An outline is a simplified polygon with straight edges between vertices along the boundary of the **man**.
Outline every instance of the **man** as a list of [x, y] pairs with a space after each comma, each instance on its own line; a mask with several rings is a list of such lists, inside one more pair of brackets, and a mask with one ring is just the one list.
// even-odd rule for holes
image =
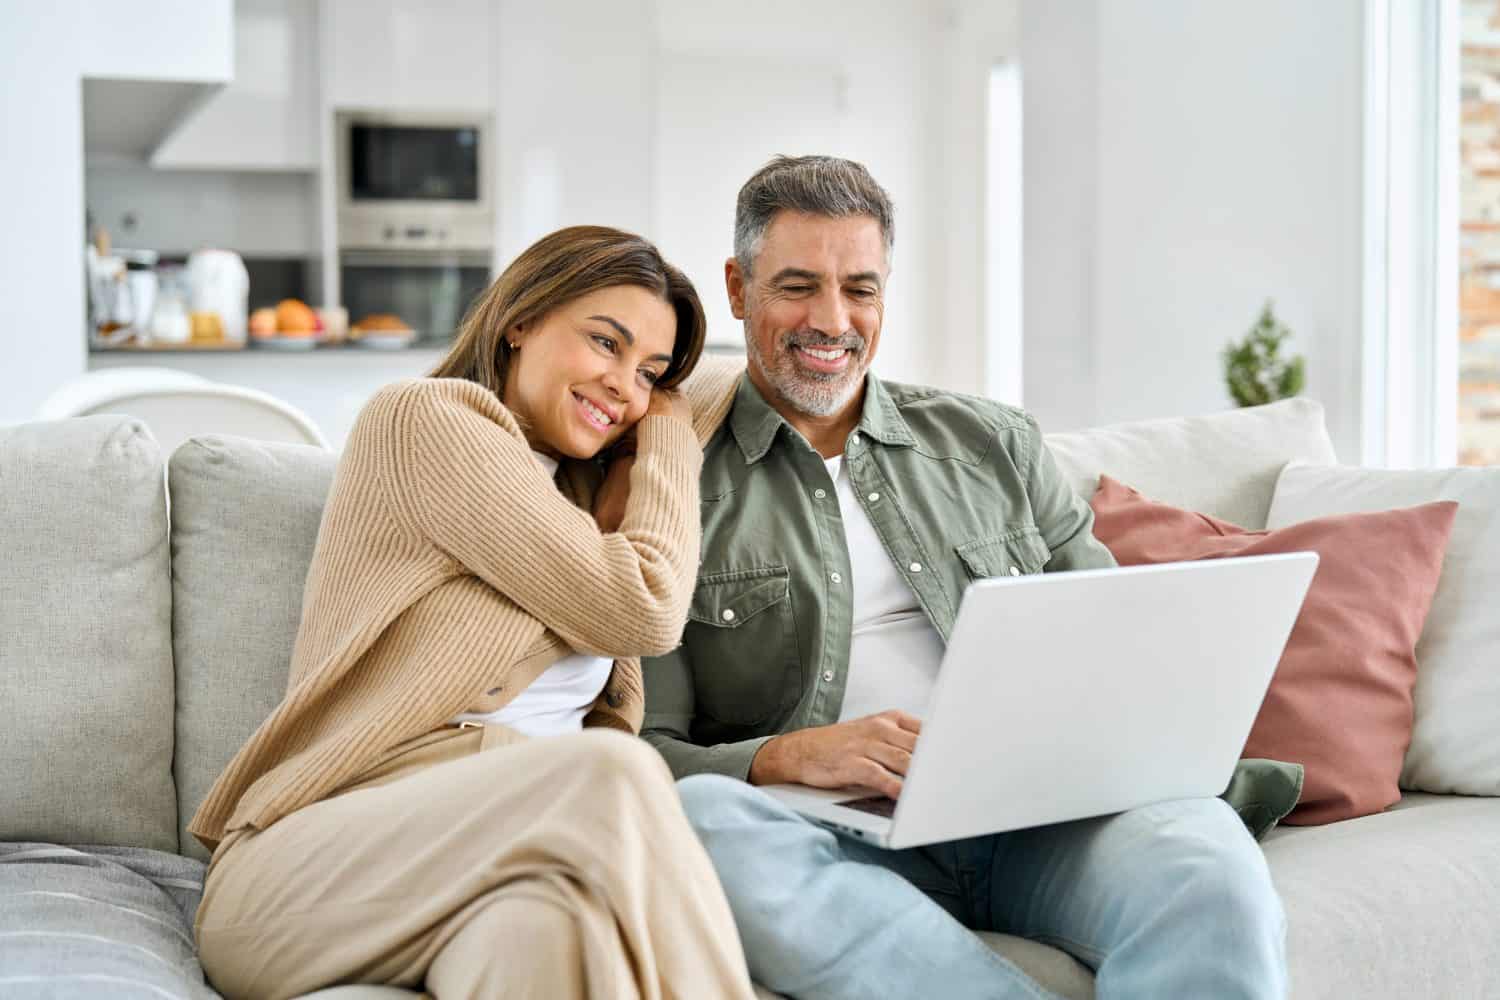
[[[900, 851], [885, 851], [814, 825], [752, 786], [784, 781], [826, 787], [863, 785], [897, 797], [964, 586], [977, 577], [1112, 566], [1110, 553], [1092, 537], [1092, 511], [1064, 483], [1034, 421], [1022, 411], [986, 400], [883, 381], [867, 373], [879, 347], [892, 244], [892, 209], [887, 195], [862, 166], [826, 156], [775, 159], [744, 184], [737, 203], [734, 256], [724, 267], [732, 310], [745, 324], [748, 365], [726, 418], [706, 446], [702, 485], [703, 558], [682, 647], [646, 664], [647, 702], [644, 732], [680, 778], [685, 807], [725, 884], [756, 980], [795, 997], [1046, 997], [1052, 995], [972, 935], [970, 928], [1008, 932], [1055, 944], [1096, 970], [1100, 997], [1275, 997], [1285, 993], [1284, 917], [1260, 851], [1233, 810], [1220, 799], [1169, 802], [1114, 816]], [[1009, 663], [996, 649], [997, 669], [1047, 669], [1045, 664]]]

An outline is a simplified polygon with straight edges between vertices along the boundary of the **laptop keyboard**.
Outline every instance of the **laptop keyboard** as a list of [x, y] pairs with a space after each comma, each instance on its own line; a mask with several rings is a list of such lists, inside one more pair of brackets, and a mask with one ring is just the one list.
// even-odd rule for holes
[[883, 796], [879, 795], [842, 801], [835, 804], [886, 818], [892, 818], [896, 807], [896, 800]]

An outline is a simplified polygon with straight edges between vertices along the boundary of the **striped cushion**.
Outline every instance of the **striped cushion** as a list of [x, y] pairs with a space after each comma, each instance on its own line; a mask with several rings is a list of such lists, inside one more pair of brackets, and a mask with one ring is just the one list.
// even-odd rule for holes
[[193, 946], [192, 919], [201, 891], [204, 866], [198, 861], [150, 849], [109, 847], [76, 848], [34, 843], [0, 843], [0, 996], [22, 1000], [66, 1000], [102, 997], [212, 1000], [218, 995], [207, 985]]

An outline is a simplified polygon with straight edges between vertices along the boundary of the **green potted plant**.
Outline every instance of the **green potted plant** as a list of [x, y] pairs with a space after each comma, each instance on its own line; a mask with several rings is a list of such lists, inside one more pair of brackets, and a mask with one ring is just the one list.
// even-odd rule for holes
[[1261, 405], [1294, 396], [1302, 391], [1305, 381], [1305, 361], [1302, 355], [1282, 355], [1282, 348], [1292, 336], [1292, 332], [1274, 316], [1272, 301], [1267, 300], [1256, 323], [1242, 339], [1230, 342], [1223, 351], [1226, 384], [1231, 397], [1241, 407]]

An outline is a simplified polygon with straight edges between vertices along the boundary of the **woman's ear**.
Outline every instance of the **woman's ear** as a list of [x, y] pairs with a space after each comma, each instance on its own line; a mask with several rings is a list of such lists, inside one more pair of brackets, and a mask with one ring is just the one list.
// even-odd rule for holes
[[506, 339], [511, 349], [515, 350], [519, 348], [525, 339], [527, 324], [523, 323], [516, 323], [506, 334]]

